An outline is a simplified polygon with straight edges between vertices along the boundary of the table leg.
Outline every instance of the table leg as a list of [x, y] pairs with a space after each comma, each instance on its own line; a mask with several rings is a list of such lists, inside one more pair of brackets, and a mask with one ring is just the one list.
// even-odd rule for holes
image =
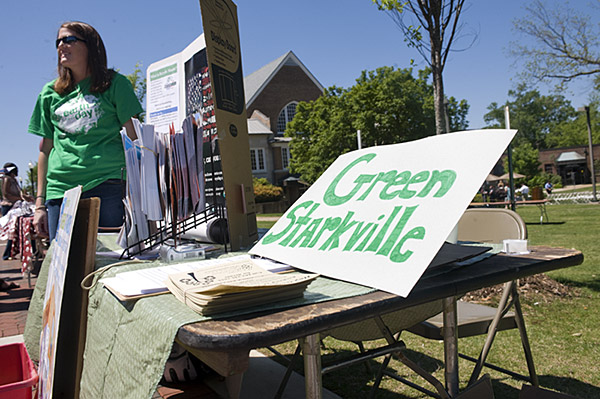
[[459, 389], [458, 356], [457, 320], [457, 305], [455, 297], [443, 298], [443, 321], [444, 325], [443, 330], [445, 363], [445, 375], [446, 389], [450, 397], [454, 398], [458, 395]]
[[304, 365], [306, 399], [322, 399], [322, 385], [321, 362], [320, 343], [319, 334], [314, 334], [305, 337], [302, 342]]

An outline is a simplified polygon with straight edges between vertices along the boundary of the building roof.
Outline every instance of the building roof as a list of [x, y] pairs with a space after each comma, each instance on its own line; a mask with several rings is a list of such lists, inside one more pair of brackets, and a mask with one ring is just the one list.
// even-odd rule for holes
[[585, 157], [578, 153], [574, 151], [569, 151], [571, 152], [563, 152], [557, 157], [556, 162], [579, 162], [584, 161], [587, 159]]
[[269, 135], [273, 133], [267, 126], [258, 119], [249, 119], [247, 120], [248, 124], [248, 134], [269, 134]]
[[322, 92], [323, 91], [323, 87], [314, 76], [295, 55], [291, 50], [275, 60], [267, 64], [244, 78], [244, 84], [246, 104], [247, 108], [251, 104], [277, 73], [283, 66], [299, 66], [304, 72]]

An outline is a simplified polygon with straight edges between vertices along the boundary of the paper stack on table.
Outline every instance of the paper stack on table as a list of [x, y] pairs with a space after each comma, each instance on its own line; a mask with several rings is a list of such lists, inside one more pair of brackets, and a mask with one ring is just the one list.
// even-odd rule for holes
[[197, 312], [206, 315], [241, 309], [262, 304], [290, 299], [302, 296], [305, 289], [318, 275], [310, 273], [275, 274], [265, 270], [260, 267], [250, 259], [233, 262], [203, 269], [169, 275], [167, 282], [168, 288], [178, 299]]

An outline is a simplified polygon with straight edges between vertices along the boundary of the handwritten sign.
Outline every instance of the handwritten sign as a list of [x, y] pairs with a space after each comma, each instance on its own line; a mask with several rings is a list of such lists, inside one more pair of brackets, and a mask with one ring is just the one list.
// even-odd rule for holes
[[372, 287], [403, 296], [407, 296], [454, 227], [490, 171], [514, 136], [516, 130], [479, 130], [446, 134], [400, 144], [367, 148], [341, 155], [249, 252], [306, 270], [339, 279]]

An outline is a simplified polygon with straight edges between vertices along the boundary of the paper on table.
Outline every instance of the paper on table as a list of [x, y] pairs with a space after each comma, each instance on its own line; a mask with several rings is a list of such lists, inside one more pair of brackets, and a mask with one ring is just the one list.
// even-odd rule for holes
[[276, 301], [282, 301], [302, 296], [307, 287], [318, 275], [311, 273], [298, 273], [282, 275], [271, 273], [261, 268], [251, 259], [247, 259], [187, 272], [171, 274], [167, 281], [168, 288], [175, 297], [192, 309], [202, 314], [207, 315], [243, 309]]
[[243, 292], [256, 289], [296, 284], [315, 278], [317, 274], [287, 274], [283, 275], [272, 273], [260, 267], [250, 259], [231, 261], [226, 263], [191, 271], [170, 274], [168, 284], [176, 287], [188, 294], [193, 293], [212, 295]]
[[[212, 259], [193, 262], [178, 263], [167, 266], [163, 266], [138, 270], [129, 272], [119, 273], [116, 276], [104, 278], [100, 280], [103, 284], [121, 300], [135, 299], [144, 296], [160, 293], [169, 292], [165, 282], [170, 274], [180, 272], [186, 272], [212, 266], [225, 264], [234, 261], [251, 259], [249, 255], [241, 255], [222, 259]], [[283, 271], [291, 270], [291, 266], [263, 259], [256, 259], [255, 262], [265, 269], [273, 273], [277, 273]]]

